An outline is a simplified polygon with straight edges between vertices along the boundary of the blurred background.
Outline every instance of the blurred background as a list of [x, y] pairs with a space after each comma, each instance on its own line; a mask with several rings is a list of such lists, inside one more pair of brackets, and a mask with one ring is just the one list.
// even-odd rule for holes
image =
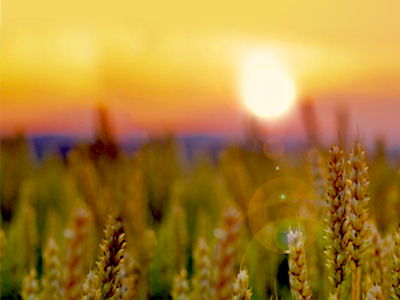
[[[139, 142], [173, 133], [183, 138], [196, 137], [212, 142], [231, 140], [245, 141], [250, 131], [254, 132], [264, 141], [269, 137], [277, 138], [289, 144], [302, 145], [312, 140], [326, 146], [341, 133], [343, 139], [354, 139], [357, 133], [367, 147], [374, 147], [376, 139], [384, 141], [391, 150], [400, 146], [399, 126], [400, 96], [400, 21], [398, 17], [400, 2], [391, 0], [380, 3], [357, 1], [337, 1], [333, 3], [310, 0], [305, 2], [281, 1], [262, 3], [255, 1], [240, 3], [205, 1], [195, 4], [184, 1], [165, 2], [149, 1], [138, 3], [118, 1], [112, 4], [72, 0], [61, 4], [46, 0], [33, 1], [2, 1], [0, 62], [1, 86], [1, 137], [8, 137], [21, 130], [37, 144], [44, 141], [69, 146], [72, 140], [92, 141], [95, 137], [96, 110], [99, 105], [108, 111], [118, 143], [128, 148]], [[241, 91], [246, 72], [260, 66], [278, 68], [292, 81], [295, 89], [294, 100], [287, 110], [274, 118], [260, 117], [246, 107]]]

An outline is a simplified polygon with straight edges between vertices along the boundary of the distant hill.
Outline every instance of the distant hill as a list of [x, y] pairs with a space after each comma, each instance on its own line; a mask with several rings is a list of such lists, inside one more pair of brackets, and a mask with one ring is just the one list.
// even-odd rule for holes
[[[232, 138], [215, 135], [186, 135], [178, 137], [179, 146], [185, 151], [184, 154], [190, 161], [198, 154], [207, 153], [216, 161], [219, 153], [224, 147], [234, 144], [247, 149], [249, 147], [243, 142], [231, 139]], [[92, 143], [92, 140], [83, 140], [71, 136], [59, 135], [42, 135], [28, 137], [28, 142], [31, 146], [36, 157], [40, 160], [47, 154], [52, 153], [56, 153], [65, 158], [68, 152], [77, 145], [84, 143]], [[118, 144], [121, 150], [126, 153], [133, 153], [139, 150], [149, 140], [145, 138], [135, 137], [131, 137], [120, 140]], [[285, 140], [285, 151], [293, 154], [297, 153], [299, 149], [307, 149], [307, 143], [296, 138]], [[397, 164], [398, 159], [400, 152], [398, 148], [389, 148], [386, 153], [387, 157], [392, 164]], [[375, 149], [369, 149], [370, 153], [374, 155]]]
[[[42, 136], [32, 136], [28, 138], [28, 143], [30, 144], [35, 155], [38, 159], [42, 159], [46, 154], [53, 153], [62, 155], [65, 158], [69, 150], [82, 143], [91, 143], [92, 141], [78, 139], [71, 136], [55, 135], [44, 135]], [[184, 148], [187, 159], [192, 159], [196, 153], [206, 152], [212, 155], [213, 158], [216, 158], [220, 150], [230, 142], [232, 142], [227, 138], [218, 136], [199, 135], [178, 137], [178, 143]], [[146, 141], [144, 138], [129, 138], [121, 141], [118, 144], [122, 151], [126, 153], [132, 153], [139, 150]]]
[[33, 136], [28, 138], [28, 141], [31, 145], [37, 158], [42, 159], [46, 154], [51, 153], [56, 153], [61, 154], [64, 158], [68, 151], [78, 144], [78, 140], [72, 137], [59, 135], [44, 135], [42, 136]]

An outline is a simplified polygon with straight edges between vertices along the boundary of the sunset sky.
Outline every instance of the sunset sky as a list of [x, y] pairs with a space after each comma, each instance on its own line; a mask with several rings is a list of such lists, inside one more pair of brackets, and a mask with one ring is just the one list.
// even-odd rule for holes
[[186, 134], [195, 133], [241, 135], [246, 118], [251, 114], [243, 105], [240, 92], [245, 71], [259, 64], [269, 64], [282, 70], [293, 80], [296, 91], [295, 105], [286, 113], [273, 120], [260, 119], [261, 127], [264, 123], [276, 136], [305, 136], [298, 108], [303, 98], [311, 97], [314, 101], [320, 126], [319, 131], [327, 142], [336, 135], [335, 113], [338, 107], [345, 107], [350, 115], [349, 134], [355, 134], [358, 126], [361, 134], [369, 139], [384, 135], [389, 145], [399, 145], [400, 111], [400, 0], [374, 1], [357, 0], [351, 1], [290, 0], [270, 1], [105, 1], [81, 0], [59, 1], [39, 0], [35, 1], [3, 0], [1, 9], [0, 48], [1, 135], [7, 135], [20, 127], [30, 134], [71, 134], [88, 137], [93, 131], [93, 109], [99, 101], [110, 108], [118, 135], [151, 134], [171, 130]]

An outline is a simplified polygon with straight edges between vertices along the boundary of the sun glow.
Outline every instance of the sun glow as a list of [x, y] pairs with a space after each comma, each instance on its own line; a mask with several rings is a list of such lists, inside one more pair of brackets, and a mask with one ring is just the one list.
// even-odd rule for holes
[[282, 72], [271, 66], [262, 65], [254, 68], [248, 72], [244, 78], [242, 89], [242, 96], [245, 104], [255, 115], [262, 117], [274, 117], [282, 114], [288, 109], [294, 100], [295, 94], [294, 82]]

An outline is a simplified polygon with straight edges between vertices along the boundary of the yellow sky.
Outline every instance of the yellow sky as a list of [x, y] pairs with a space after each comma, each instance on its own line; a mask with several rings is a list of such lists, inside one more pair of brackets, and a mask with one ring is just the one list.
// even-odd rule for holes
[[323, 1], [319, 0], [299, 1], [290, 0], [268, 1], [112, 1], [87, 1], [83, 0], [57, 1], [2, 0], [0, 64], [1, 85], [0, 90], [2, 110], [7, 112], [0, 122], [9, 124], [21, 117], [21, 109], [44, 111], [52, 108], [89, 106], [101, 99], [129, 110], [135, 119], [146, 119], [148, 114], [153, 113], [161, 120], [167, 120], [196, 109], [205, 111], [238, 104], [241, 75], [252, 60], [265, 59], [279, 64], [294, 81], [299, 95], [308, 94], [320, 96], [333, 94], [365, 96], [378, 99], [400, 97], [400, 4], [399, 0], [373, 1]]

